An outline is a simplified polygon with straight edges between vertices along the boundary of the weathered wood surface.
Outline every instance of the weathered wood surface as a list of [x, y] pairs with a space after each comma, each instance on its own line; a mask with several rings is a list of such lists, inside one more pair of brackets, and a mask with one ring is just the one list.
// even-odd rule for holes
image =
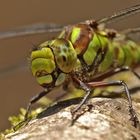
[[[33, 120], [26, 126], [22, 128], [16, 132], [8, 135], [6, 136], [5, 140], [139, 140], [140, 138], [140, 128], [138, 129], [134, 128], [131, 124], [130, 118], [128, 110], [128, 103], [126, 99], [120, 98], [113, 99], [109, 98], [93, 98], [88, 101], [87, 105], [83, 106], [83, 108], [78, 112], [83, 114], [77, 119], [73, 126], [71, 126], [72, 119], [70, 118], [72, 117], [70, 112], [75, 106], [75, 104], [79, 103], [79, 100], [64, 101], [59, 103], [45, 111], [38, 117], [38, 119]], [[139, 100], [132, 101], [138, 117], [140, 120], [140, 104]], [[138, 97], [139, 92], [136, 96]]]

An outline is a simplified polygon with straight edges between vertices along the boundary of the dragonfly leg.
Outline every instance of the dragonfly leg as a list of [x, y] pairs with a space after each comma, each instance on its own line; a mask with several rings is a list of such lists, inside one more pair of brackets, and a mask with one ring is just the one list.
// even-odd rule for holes
[[26, 110], [25, 119], [23, 120], [27, 121], [28, 119], [28, 115], [31, 109], [31, 105], [33, 104], [43, 97], [47, 94], [49, 93], [49, 89], [48, 91], [43, 91], [38, 94], [35, 96], [30, 99], [32, 100], [30, 100]]
[[16, 125], [13, 127], [14, 131], [15, 131], [20, 127], [27, 124], [29, 121], [29, 120], [28, 116], [31, 109], [31, 105], [38, 101], [40, 99], [48, 93], [49, 93], [49, 89], [48, 91], [43, 90], [45, 91], [43, 91], [35, 96], [31, 98], [31, 99], [27, 107], [25, 117], [24, 115], [24, 120], [20, 122]]
[[[109, 91], [105, 89], [103, 91], [102, 89], [96, 97], [102, 97], [106, 96], [110, 98], [114, 98], [121, 97], [122, 91], [123, 90], [115, 91]], [[134, 94], [138, 91], [140, 91], [140, 87], [138, 86], [130, 88], [129, 89], [130, 94]], [[105, 95], [102, 93], [107, 93], [110, 95]]]
[[117, 68], [109, 71], [100, 75], [94, 76], [95, 77], [91, 80], [94, 81], [102, 81], [102, 80], [114, 75], [118, 73], [130, 71], [131, 72], [139, 79], [140, 79], [140, 75], [132, 69], [127, 66], [124, 67], [118, 68]]
[[96, 88], [94, 87], [99, 87], [114, 86], [123, 86], [125, 92], [128, 99], [129, 106], [129, 110], [131, 118], [129, 119], [133, 122], [133, 126], [136, 127], [140, 126], [139, 125], [139, 121], [137, 117], [134, 109], [132, 103], [132, 101], [128, 87], [126, 83], [122, 81], [115, 81], [107, 82], [102, 81], [98, 82], [91, 82], [86, 84], [89, 85], [91, 87]]
[[[35, 96], [31, 98], [26, 110], [25, 118], [25, 122], [28, 118], [28, 115], [31, 109], [31, 105], [35, 103], [47, 94], [51, 91], [53, 87], [49, 87], [51, 88], [46, 88], [48, 89], [41, 92]], [[62, 95], [58, 97], [54, 100], [53, 101], [53, 102], [57, 102], [59, 99], [63, 98], [66, 94], [67, 93], [62, 93], [64, 94], [60, 94]], [[69, 83], [69, 81], [66, 81], [64, 85], [63, 84], [63, 89], [66, 90]]]
[[140, 75], [132, 69], [131, 68], [126, 66], [126, 67], [119, 68], [115, 69], [114, 73], [116, 74], [117, 73], [125, 71], [130, 71], [139, 79], [140, 79]]
[[[132, 69], [126, 66], [127, 67], [118, 68], [113, 71], [115, 72], [111, 72], [113, 73], [109, 75], [113, 75], [121, 72], [129, 71], [132, 72], [140, 81], [140, 75]], [[120, 96], [120, 94], [123, 92], [121, 91], [116, 92], [110, 92], [106, 90], [103, 90], [103, 91], [102, 90], [100, 94], [101, 96], [103, 92], [105, 92], [109, 93], [111, 95], [113, 93], [114, 93], [114, 96], [113, 95], [109, 97], [115, 97]], [[136, 87], [131, 88], [128, 90], [132, 93], [131, 94], [137, 93], [135, 92], [140, 91], [140, 87], [138, 86]]]
[[74, 79], [74, 83], [75, 81], [80, 87], [81, 88], [86, 92], [86, 94], [80, 103], [76, 108], [71, 111], [73, 112], [71, 112], [74, 117], [74, 114], [84, 105], [82, 104], [86, 104], [85, 103], [89, 98], [92, 92], [90, 91], [92, 91], [91, 88], [84, 83], [78, 79]]
[[[35, 96], [31, 98], [28, 105], [26, 110], [25, 119], [24, 118], [25, 121], [28, 120], [28, 115], [31, 109], [31, 105], [35, 103], [47, 94], [51, 91], [53, 87], [49, 87], [51, 88], [48, 88], [45, 90], [41, 92]], [[58, 97], [52, 102], [56, 102], [60, 99], [63, 98], [66, 94], [67, 93], [62, 93], [64, 94], [60, 94], [62, 95]], [[69, 80], [68, 82], [67, 80], [63, 86], [64, 90], [66, 90], [69, 83]]]

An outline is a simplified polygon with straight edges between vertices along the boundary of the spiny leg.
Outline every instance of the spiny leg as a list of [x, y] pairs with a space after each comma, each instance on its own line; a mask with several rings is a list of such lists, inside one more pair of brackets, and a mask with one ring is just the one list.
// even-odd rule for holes
[[76, 108], [71, 111], [73, 112], [71, 112], [74, 117], [74, 114], [84, 105], [82, 104], [86, 104], [85, 103], [90, 96], [92, 92], [90, 91], [92, 91], [91, 88], [81, 81], [79, 79], [73, 78], [73, 81], [81, 87], [79, 88], [82, 88], [86, 93], [84, 97], [80, 103]]
[[[92, 87], [97, 87], [112, 86], [123, 86], [128, 99], [129, 105], [129, 110], [131, 117], [132, 122], [133, 120], [133, 124], [136, 128], [139, 123], [139, 121], [138, 120], [135, 112], [132, 105], [132, 99], [131, 99], [129, 91], [127, 85], [122, 81], [106, 82], [98, 82], [84, 83], [79, 80], [75, 78], [73, 78], [74, 82], [78, 83], [82, 89], [84, 89], [86, 92], [86, 94], [80, 104], [72, 111], [72, 115], [74, 115], [82, 106], [89, 98], [92, 92], [91, 91], [90, 85]], [[108, 74], [114, 75], [115, 74], [125, 71], [130, 71], [139, 79], [140, 79], [138, 74], [134, 71], [132, 70], [128, 67], [121, 67], [123, 68], [118, 68], [113, 71], [112, 71], [108, 73], [104, 76], [106, 79], [106, 75], [108, 78]]]
[[99, 87], [114, 86], [123, 86], [125, 92], [127, 96], [129, 105], [129, 110], [131, 118], [130, 119], [133, 123], [134, 128], [135, 127], [138, 127], [140, 125], [139, 122], [138, 118], [137, 117], [134, 109], [133, 109], [131, 96], [130, 95], [127, 84], [125, 82], [121, 81], [116, 81], [106, 82], [100, 81], [102, 82], [95, 82], [87, 83], [87, 85], [89, 85], [91, 87], [96, 88], [94, 87]]
[[[35, 96], [31, 98], [26, 110], [25, 118], [25, 122], [28, 118], [28, 115], [30, 111], [31, 107], [31, 105], [35, 103], [47, 94], [55, 87], [52, 86], [48, 88], [43, 91]], [[64, 94], [60, 94], [62, 95], [58, 97], [54, 100], [52, 101], [55, 102], [56, 102], [60, 99], [64, 97], [66, 93], [62, 93]], [[70, 81], [66, 81], [63, 86], [63, 89], [66, 90], [68, 86], [69, 82]]]
[[[41, 92], [35, 96], [31, 98], [27, 107], [25, 117], [25, 122], [28, 118], [28, 115], [30, 111], [31, 107], [31, 105], [35, 103], [47, 94], [53, 89], [53, 85], [52, 87], [50, 87]], [[60, 94], [62, 95], [58, 97], [54, 100], [52, 101], [55, 102], [56, 102], [60, 99], [64, 97], [66, 93], [62, 94]], [[69, 81], [66, 81], [64, 85], [63, 84], [63, 89], [66, 90], [69, 83]]]
[[[119, 68], [117, 68], [115, 69], [113, 75], [121, 72], [125, 72], [129, 71], [133, 73], [133, 76], [134, 74], [139, 81], [140, 79], [140, 75], [135, 71], [131, 68], [127, 66]], [[128, 90], [132, 93], [133, 93], [139, 90], [140, 90], [140, 87], [138, 86], [136, 87], [134, 87]], [[117, 94], [121, 93], [121, 91], [119, 92], [113, 92]]]
[[[140, 75], [132, 69], [130, 67], [126, 66], [124, 67], [115, 69], [114, 72], [114, 74], [118, 74], [117, 73], [129, 71], [133, 73], [136, 77], [136, 78], [140, 80]], [[140, 90], [140, 87], [138, 86], [136, 87], [131, 88], [128, 90], [132, 93], [134, 93]], [[118, 94], [121, 93], [121, 91], [117, 92], [114, 92], [116, 95], [120, 95]], [[109, 93], [111, 93], [109, 94], [114, 93], [112, 92], [104, 91]], [[115, 96], [114, 95], [114, 97], [115, 97]]]
[[140, 79], [140, 75], [132, 69], [127, 66], [123, 67], [122, 67], [110, 70], [111, 71], [107, 71], [107, 72], [100, 75], [94, 76], [95, 77], [91, 80], [94, 81], [100, 81], [114, 75], [118, 73], [130, 71], [131, 72], [139, 79]]
[[[121, 97], [122, 91], [123, 90], [115, 91], [109, 91], [105, 89], [101, 90], [97, 96], [94, 97], [102, 97], [106, 96], [110, 98], [114, 98]], [[134, 94], [138, 91], [140, 91], [140, 87], [138, 86], [130, 88], [129, 87], [129, 92], [132, 94]], [[110, 95], [105, 95], [102, 93], [107, 93]]]
[[30, 120], [28, 117], [29, 113], [31, 109], [31, 105], [33, 104], [43, 97], [47, 94], [48, 94], [50, 90], [44, 91], [46, 90], [43, 91], [35, 96], [30, 99], [32, 100], [30, 100], [28, 105], [27, 106], [26, 113], [24, 117], [24, 120], [20, 122], [16, 125], [13, 127], [14, 131], [15, 131], [22, 126], [27, 124]]
[[50, 90], [44, 91], [46, 90], [43, 91], [35, 96], [31, 98], [27, 106], [25, 117], [24, 121], [25, 119], [25, 121], [28, 120], [28, 115], [30, 111], [31, 107], [32, 104], [36, 103], [36, 102], [47, 94], [48, 94]]

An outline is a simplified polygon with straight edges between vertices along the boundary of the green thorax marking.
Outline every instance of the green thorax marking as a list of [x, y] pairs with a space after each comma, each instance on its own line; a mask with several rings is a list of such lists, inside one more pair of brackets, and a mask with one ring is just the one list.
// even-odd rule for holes
[[74, 26], [69, 26], [71, 27], [64, 29], [66, 30], [63, 30], [59, 36], [59, 38], [61, 37], [67, 39], [72, 43], [75, 50], [77, 54], [78, 55], [79, 55], [83, 54], [86, 50], [91, 39], [93, 34], [93, 29], [89, 26], [85, 24], [78, 24]]
[[81, 29], [78, 27], [74, 27], [76, 28], [73, 28], [71, 35], [71, 42], [74, 44], [80, 35]]
[[89, 44], [86, 51], [83, 56], [84, 60], [85, 61], [87, 65], [91, 65], [92, 64], [94, 60], [98, 50], [101, 49], [103, 51], [105, 47], [106, 47], [108, 43], [108, 39], [105, 37], [98, 34], [94, 33], [94, 35], [89, 43]]

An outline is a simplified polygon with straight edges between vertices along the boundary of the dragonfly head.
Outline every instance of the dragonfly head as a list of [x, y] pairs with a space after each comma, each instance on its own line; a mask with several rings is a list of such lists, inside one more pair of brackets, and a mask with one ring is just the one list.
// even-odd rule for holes
[[[65, 75], [73, 70], [76, 64], [77, 60], [77, 55], [75, 51], [71, 42], [65, 39], [56, 39], [54, 40], [45, 42], [41, 44], [40, 45], [40, 46], [32, 51], [31, 56], [31, 67], [32, 73], [36, 78], [39, 84], [46, 87], [47, 86], [52, 85], [52, 83], [56, 84], [60, 83], [58, 81], [64, 82], [65, 79], [64, 76]], [[63, 72], [63, 77], [62, 75]]]

